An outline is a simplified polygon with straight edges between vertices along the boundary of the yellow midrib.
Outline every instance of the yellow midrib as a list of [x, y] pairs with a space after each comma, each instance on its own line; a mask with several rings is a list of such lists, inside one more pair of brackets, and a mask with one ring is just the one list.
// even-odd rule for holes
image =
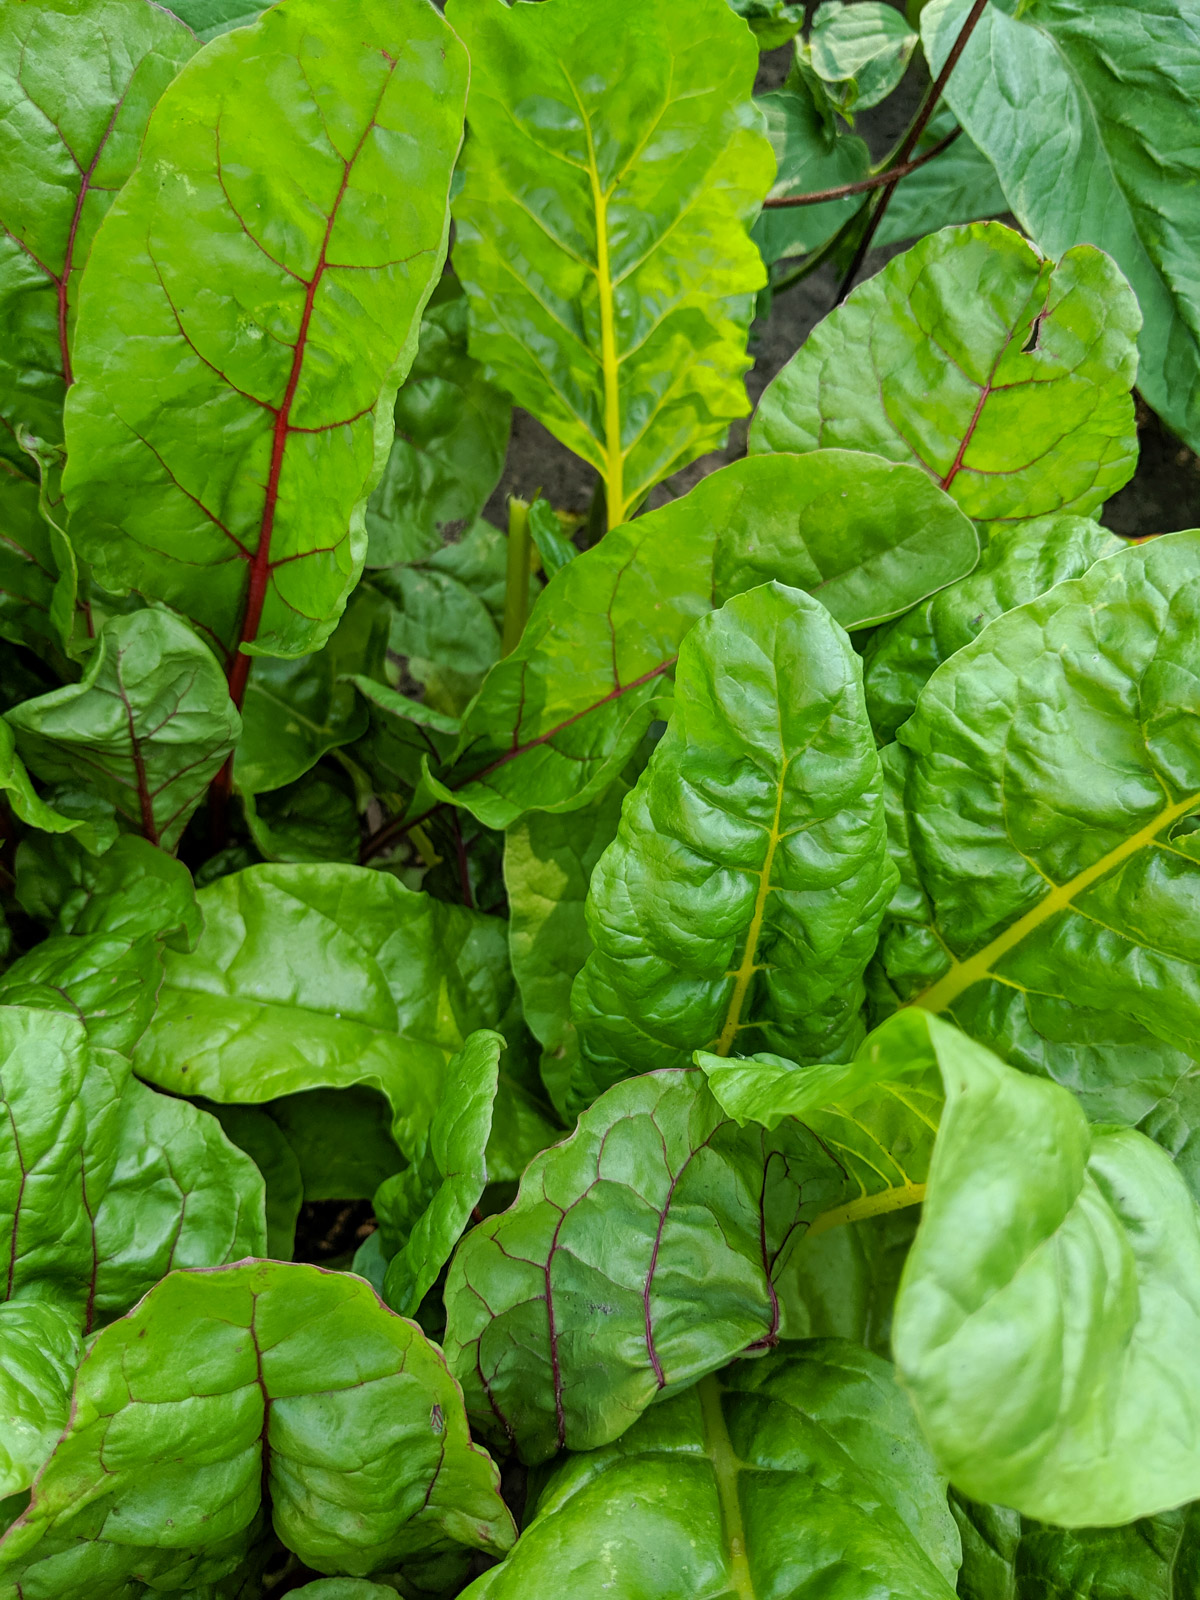
[[725, 1057], [731, 1053], [741, 1021], [741, 1015], [750, 983], [758, 968], [756, 958], [768, 896], [770, 892], [774, 858], [781, 839], [780, 823], [787, 766], [785, 761], [778, 776], [775, 811], [768, 838], [767, 850], [740, 966], [732, 975], [735, 980], [723, 1028], [714, 1047], [714, 1054]]
[[601, 343], [601, 360], [604, 400], [604, 442], [607, 523], [609, 530], [625, 521], [626, 513], [623, 467], [624, 459], [621, 442], [620, 373], [616, 341], [614, 297], [610, 266], [607, 215], [608, 195], [601, 185], [590, 122], [584, 115], [588, 152], [588, 168], [596, 220], [598, 297]]
[[1034, 907], [974, 955], [963, 961], [955, 961], [947, 973], [908, 1003], [936, 1013], [945, 1010], [967, 989], [989, 975], [993, 967], [1035, 929], [1058, 912], [1067, 908], [1076, 897], [1139, 850], [1150, 845], [1165, 828], [1200, 805], [1199, 791], [1164, 809], [1151, 822], [1066, 883], [1055, 887]]
[[707, 1453], [714, 1472], [723, 1526], [730, 1553], [729, 1588], [737, 1600], [756, 1600], [748, 1559], [745, 1530], [738, 1491], [738, 1475], [742, 1465], [734, 1452], [722, 1409], [720, 1385], [715, 1375], [702, 1379], [698, 1386]]
[[910, 1182], [872, 1195], [864, 1195], [851, 1202], [819, 1215], [809, 1229], [806, 1238], [811, 1238], [835, 1227], [887, 1214], [923, 1202], [927, 1184]]

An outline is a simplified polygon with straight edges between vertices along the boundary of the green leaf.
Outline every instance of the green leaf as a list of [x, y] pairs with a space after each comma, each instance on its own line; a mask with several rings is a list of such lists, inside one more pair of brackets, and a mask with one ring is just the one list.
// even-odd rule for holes
[[511, 417], [510, 402], [484, 378], [480, 364], [467, 353], [467, 301], [453, 274], [444, 274], [425, 309], [417, 356], [395, 399], [396, 437], [381, 480], [367, 506], [368, 565], [373, 567], [420, 560], [440, 549], [446, 537], [461, 533], [475, 522], [499, 480], [507, 451]]
[[861, 1035], [862, 979], [896, 875], [886, 856], [881, 776], [861, 687], [861, 667], [849, 640], [818, 601], [774, 583], [739, 596], [699, 623], [681, 646], [672, 719], [624, 809], [618, 834], [592, 874], [587, 923], [595, 947], [574, 987], [571, 1008], [582, 1046], [571, 1095], [578, 1104], [631, 1072], [686, 1065], [696, 1049], [779, 1048], [804, 1060], [848, 1055]]
[[0, 1231], [5, 1242], [0, 1298], [54, 1298], [85, 1331], [125, 1310], [175, 1264], [212, 1267], [264, 1249], [262, 1182], [252, 1164], [226, 1141], [214, 1119], [191, 1105], [157, 1095], [131, 1079], [128, 1062], [113, 1052], [92, 1047], [78, 1019], [52, 1011], [0, 1006], [0, 1084], [6, 1113], [0, 1155]]
[[163, 95], [147, 132], [138, 168], [112, 208], [85, 272], [67, 425], [70, 457], [64, 482], [73, 539], [106, 587], [137, 590], [172, 604], [224, 651], [238, 701], [251, 653], [295, 656], [318, 648], [332, 630], [365, 557], [364, 503], [391, 445], [393, 392], [415, 350], [421, 311], [439, 276], [446, 241], [448, 184], [459, 145], [466, 73], [465, 55], [434, 9], [415, 0], [349, 0], [333, 9], [317, 0], [289, 0], [249, 26], [214, 41]]
[[81, 681], [20, 705], [7, 715], [22, 754], [35, 773], [48, 782], [78, 781], [82, 774], [101, 797], [112, 804], [125, 824], [168, 851], [175, 846], [208, 785], [235, 746], [242, 725], [214, 656], [186, 624], [163, 609], [153, 608], [113, 618], [104, 624]]
[[35, 789], [23, 763], [17, 754], [14, 734], [9, 722], [0, 717], [0, 793], [4, 794], [17, 818], [35, 828], [51, 834], [77, 833], [90, 848], [100, 847], [103, 829], [87, 819], [63, 814], [41, 798]]
[[[310, 1089], [264, 1103], [261, 1110], [275, 1122], [295, 1158], [305, 1201], [369, 1199], [383, 1182], [405, 1165], [390, 1131], [390, 1105], [380, 1093], [361, 1084], [341, 1089]], [[410, 1148], [417, 1157], [424, 1144], [418, 1140]]]
[[804, 8], [802, 4], [787, 3], [787, 0], [728, 0], [735, 14], [744, 18], [754, 35], [760, 52], [779, 48], [796, 35], [804, 21]]
[[475, 1028], [496, 1025], [514, 993], [502, 921], [410, 891], [388, 875], [342, 865], [257, 866], [219, 879], [198, 895], [206, 928], [193, 954], [169, 954], [157, 1013], [135, 1056], [138, 1075], [176, 1094], [200, 1095], [215, 1101], [259, 1104], [307, 1090], [363, 1085], [383, 1095], [392, 1110], [392, 1137], [406, 1157], [419, 1157], [440, 1099], [448, 1060]]
[[369, 678], [383, 678], [390, 622], [386, 604], [366, 587], [353, 593], [337, 626], [322, 650], [291, 660], [262, 659], [255, 663], [248, 683], [243, 708], [243, 728], [234, 759], [234, 782], [242, 793], [254, 796], [284, 787], [303, 777], [327, 752], [353, 742], [365, 733], [369, 716], [346, 678], [357, 673]]
[[512, 1207], [468, 1233], [451, 1263], [445, 1294], [447, 1356], [464, 1390], [473, 1426], [535, 1463], [564, 1447], [589, 1451], [618, 1437], [646, 1408], [751, 1348], [769, 1348], [778, 1336], [780, 1309], [775, 1282], [785, 1271], [796, 1239], [822, 1212], [848, 1198], [845, 1174], [816, 1138], [792, 1118], [769, 1136], [756, 1126], [743, 1130], [724, 1116], [695, 1069], [656, 1072], [620, 1082], [583, 1113], [572, 1136], [531, 1161]]
[[[276, 1532], [306, 1565], [358, 1573], [462, 1544], [500, 1554], [515, 1537], [491, 1460], [471, 1444], [458, 1391], [439, 1353], [414, 1325], [390, 1314], [362, 1280], [305, 1266], [262, 1262], [201, 1274], [174, 1274], [96, 1340], [79, 1369], [69, 1428], [37, 1483], [31, 1504], [0, 1543], [0, 1595], [47, 1595], [87, 1589], [98, 1600], [129, 1596], [133, 1579], [176, 1588], [230, 1572], [259, 1532], [255, 1519], [267, 1495]], [[369, 1452], [363, 1452], [362, 1427], [370, 1421]]]
[[6, 1497], [28, 1489], [67, 1423], [72, 1385], [82, 1350], [75, 1319], [50, 1301], [9, 1301], [0, 1305], [0, 1413], [4, 1424], [0, 1439], [0, 1496]]
[[328, 862], [357, 863], [360, 851], [361, 833], [356, 803], [346, 779], [335, 772], [316, 769], [296, 783], [264, 795], [242, 794], [245, 820], [255, 846], [266, 860], [282, 862]]
[[293, 1254], [296, 1224], [304, 1197], [304, 1183], [299, 1161], [283, 1130], [266, 1108], [209, 1102], [205, 1107], [219, 1122], [227, 1138], [252, 1159], [263, 1177], [266, 1193], [267, 1254], [273, 1259], [290, 1260]]
[[543, 570], [548, 580], [577, 556], [579, 550], [566, 535], [563, 524], [546, 499], [539, 496], [528, 507], [528, 531], [540, 557]]
[[383, 1298], [401, 1315], [411, 1316], [434, 1283], [479, 1202], [488, 1179], [485, 1157], [498, 1085], [498, 1067], [505, 1040], [495, 1032], [480, 1031], [472, 1034], [447, 1067], [442, 1100], [431, 1124], [427, 1150], [419, 1161], [383, 1184], [374, 1199], [382, 1247], [391, 1257], [384, 1280]]
[[243, 26], [255, 20], [265, 8], [254, 0], [176, 0], [168, 9], [183, 20], [201, 40], [206, 42], [230, 29]]
[[50, 442], [62, 441], [62, 400], [73, 375], [71, 353], [79, 279], [101, 221], [134, 167], [150, 113], [170, 81], [198, 47], [195, 37], [164, 9], [130, 0], [47, 0], [34, 6], [6, 7], [0, 21], [0, 221], [0, 454], [28, 469], [15, 435], [19, 426]]
[[[1200, 443], [1196, 419], [1200, 380], [1200, 276], [1197, 272], [1196, 182], [1200, 169], [1192, 133], [1193, 107], [1200, 90], [1200, 26], [1187, 0], [1120, 0], [1081, 11], [1069, 0], [1034, 0], [1033, 4], [987, 6], [947, 84], [946, 97], [970, 137], [993, 161], [1009, 206], [1039, 248], [1055, 256], [1084, 241], [1107, 250], [1133, 286], [1142, 310], [1138, 387], [1173, 430], [1194, 446]], [[969, 0], [932, 0], [921, 16], [922, 33], [932, 70], [939, 70], [966, 17]]]
[[[58, 641], [52, 611], [59, 574], [53, 548], [51, 530], [40, 512], [38, 485], [21, 470], [0, 455], [0, 637], [42, 653], [48, 640]], [[0, 451], [5, 436], [0, 428]]]
[[1200, 1212], [1166, 1153], [1133, 1129], [1091, 1128], [1075, 1098], [1059, 1086], [1007, 1068], [986, 1050], [932, 1018], [927, 1023], [946, 1093], [918, 1234], [904, 1269], [892, 1334], [898, 1370], [942, 1468], [965, 1494], [1066, 1526], [1124, 1523], [1200, 1496], [1200, 1453], [1197, 1448], [1197, 1362], [1200, 1357]]
[[724, 441], [729, 423], [749, 410], [742, 378], [754, 293], [765, 281], [762, 263], [746, 232], [775, 171], [750, 95], [759, 58], [753, 38], [723, 0], [691, 0], [685, 31], [673, 0], [645, 0], [631, 32], [625, 0], [578, 0], [509, 9], [491, 0], [453, 0], [447, 15], [471, 51], [470, 136], [462, 161], [463, 187], [455, 197], [455, 264], [470, 301], [471, 351], [492, 379], [602, 475], [610, 528], [626, 520], [655, 483]]
[[797, 47], [797, 68], [816, 76], [835, 108], [852, 122], [853, 112], [877, 105], [899, 85], [918, 42], [918, 36], [909, 27], [902, 13], [882, 0], [861, 0], [850, 6], [838, 0], [825, 0], [816, 9], [808, 40]]
[[751, 452], [841, 446], [918, 464], [974, 518], [1008, 520], [1066, 511], [1092, 513], [1132, 475], [1137, 453], [1131, 390], [1137, 368], [1138, 305], [1111, 259], [1088, 245], [1068, 251], [1056, 266], [999, 222], [944, 230], [923, 240], [859, 287], [823, 321], [765, 392], [748, 437]]
[[863, 652], [867, 707], [879, 739], [893, 739], [899, 726], [911, 715], [921, 689], [940, 663], [972, 641], [986, 624], [1005, 611], [1036, 598], [1064, 580], [1080, 576], [1097, 560], [1124, 548], [1123, 543], [1091, 520], [1062, 514], [1009, 525], [1000, 523], [990, 530], [978, 566], [971, 574], [926, 600], [903, 617], [885, 625], [871, 636]]
[[978, 546], [974, 528], [917, 468], [890, 464], [853, 452], [831, 451], [800, 457], [773, 455], [738, 461], [705, 477], [689, 494], [645, 516], [580, 556], [554, 578], [539, 598], [517, 648], [494, 668], [465, 715], [456, 764], [435, 794], [465, 807], [489, 827], [507, 827], [528, 810], [566, 811], [582, 806], [608, 786], [669, 700], [669, 674], [689, 627], [715, 605], [771, 579], [816, 593], [841, 626], [853, 629], [897, 615], [976, 565]]
[[296, 1600], [394, 1600], [396, 1589], [361, 1579], [331, 1578], [309, 1583], [292, 1592]]
[[[777, 175], [769, 194], [771, 198], [815, 192], [864, 179], [870, 168], [870, 152], [863, 139], [842, 133], [826, 124], [809, 94], [790, 86], [783, 91], [761, 95], [756, 102], [766, 117], [766, 129], [776, 155]], [[765, 261], [770, 265], [788, 256], [801, 255], [820, 247], [862, 204], [861, 194], [810, 206], [763, 210], [752, 232]]]
[[1015, 1064], [1056, 1077], [1082, 1094], [1093, 1117], [1135, 1122], [1200, 1058], [1200, 946], [1193, 935], [1200, 866], [1184, 832], [1200, 809], [1200, 714], [1194, 687], [1195, 598], [1200, 571], [1200, 532], [1184, 532], [1123, 551], [995, 620], [934, 672], [898, 737], [909, 754], [899, 772], [913, 868], [928, 909], [925, 926], [915, 910], [906, 946], [884, 953], [897, 994], [954, 1020]]
[[[900, 180], [874, 237], [876, 248], [915, 239], [949, 225], [1000, 216], [1009, 208], [991, 162], [966, 134], [961, 131], [946, 151]], [[936, 109], [912, 154], [914, 158], [924, 157], [959, 124], [943, 101]]]
[[561, 1463], [538, 1498], [534, 1515], [511, 1555], [465, 1591], [470, 1600], [507, 1600], [553, 1592], [567, 1578], [573, 1600], [599, 1600], [613, 1592], [672, 1600], [724, 1600], [728, 1597], [787, 1596], [789, 1600], [952, 1600], [960, 1546], [941, 1480], [888, 1363], [839, 1340], [786, 1345], [762, 1361], [737, 1364], [645, 1416], [617, 1443]]

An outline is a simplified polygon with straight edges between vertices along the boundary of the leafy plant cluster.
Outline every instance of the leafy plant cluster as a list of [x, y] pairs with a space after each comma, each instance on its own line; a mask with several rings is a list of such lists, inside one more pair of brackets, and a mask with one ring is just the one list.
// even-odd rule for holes
[[[1200, 1583], [1200, 530], [1123, 545], [1097, 519], [1137, 463], [1133, 389], [1197, 446], [1200, 23], [1188, 0], [934, 0], [909, 6], [741, 0], [447, 0], [282, 0], [266, 12], [241, 0], [9, 0], [0, 11], [0, 606], [3, 961], [0, 1006], [0, 1600], [135, 1600], [135, 1596], [635, 1600], [1181, 1600]], [[752, 317], [827, 259], [855, 279], [870, 244], [917, 241], [842, 299], [766, 389], [743, 457], [650, 509], [650, 492], [744, 417]], [[596, 471], [591, 515], [514, 498], [503, 530], [481, 516], [502, 472], [514, 402]], [[877, 167], [854, 124], [924, 60], [930, 81], [910, 131]], [[754, 98], [758, 50], [796, 41], [787, 86]]]

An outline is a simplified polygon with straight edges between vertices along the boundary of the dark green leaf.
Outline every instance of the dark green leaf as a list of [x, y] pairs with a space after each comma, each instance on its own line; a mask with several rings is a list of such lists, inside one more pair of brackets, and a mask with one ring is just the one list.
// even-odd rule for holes
[[265, 8], [255, 0], [177, 0], [168, 8], [188, 24], [200, 39], [207, 41], [233, 28], [245, 25], [255, 20]]
[[[0, 637], [42, 652], [48, 640], [58, 639], [52, 612], [59, 575], [52, 544], [52, 531], [40, 512], [38, 484], [9, 461], [0, 457]], [[4, 433], [0, 428], [0, 450]]]
[[749, 410], [742, 379], [754, 292], [764, 284], [763, 266], [746, 233], [775, 169], [750, 97], [758, 59], [754, 39], [723, 0], [690, 0], [685, 30], [673, 0], [644, 0], [631, 31], [625, 0], [578, 0], [509, 9], [488, 0], [451, 0], [447, 17], [468, 44], [473, 67], [462, 188], [455, 198], [455, 264], [470, 301], [471, 349], [494, 380], [601, 474], [610, 527], [625, 521], [655, 483], [724, 440], [729, 423]]
[[[1195, 198], [1200, 165], [1193, 134], [1193, 108], [1200, 93], [1200, 23], [1189, 0], [1115, 0], [1082, 8], [1072, 0], [1039, 0], [1014, 7], [1010, 1], [987, 6], [947, 84], [947, 99], [973, 141], [991, 158], [1012, 211], [1038, 247], [1055, 257], [1084, 241], [1107, 250], [1134, 287], [1143, 316], [1137, 384], [1151, 405], [1194, 447], [1200, 444], [1196, 419], [1200, 382], [1200, 277], [1197, 267], [1200, 215]], [[932, 68], [939, 70], [966, 17], [969, 0], [933, 0], [922, 13], [922, 32]]]
[[669, 705], [669, 674], [689, 627], [715, 605], [772, 579], [816, 593], [839, 623], [852, 629], [896, 615], [976, 565], [978, 546], [974, 528], [921, 471], [850, 452], [829, 451], [801, 457], [763, 456], [734, 463], [705, 477], [689, 494], [648, 515], [583, 554], [555, 577], [539, 599], [517, 648], [494, 668], [463, 720], [458, 760], [439, 795], [465, 807], [488, 826], [506, 827], [528, 810], [571, 811], [604, 790], [627, 761], [653, 719]]
[[313, 651], [331, 632], [365, 557], [364, 502], [391, 445], [393, 389], [415, 350], [420, 314], [440, 272], [446, 237], [449, 179], [461, 136], [466, 57], [436, 11], [416, 0], [347, 0], [332, 9], [320, 0], [288, 0], [252, 25], [214, 41], [163, 96], [148, 129], [138, 168], [111, 210], [85, 273], [67, 422], [70, 455], [65, 483], [73, 539], [105, 585], [163, 598], [194, 621], [242, 674], [239, 643], [287, 657]]
[[540, 497], [533, 501], [528, 510], [528, 531], [541, 559], [542, 567], [548, 580], [579, 554], [577, 548], [566, 535], [562, 522], [546, 500]]
[[786, 1345], [763, 1361], [739, 1363], [643, 1417], [617, 1444], [564, 1461], [537, 1499], [536, 1513], [510, 1556], [466, 1591], [471, 1600], [513, 1600], [554, 1592], [566, 1581], [573, 1600], [603, 1600], [612, 1593], [656, 1600], [724, 1600], [768, 1596], [801, 1600], [952, 1600], [960, 1543], [936, 1469], [888, 1363], [838, 1340]]
[[361, 836], [356, 800], [347, 780], [335, 771], [318, 768], [293, 784], [264, 795], [242, 794], [242, 803], [247, 826], [257, 849], [266, 860], [282, 862], [358, 862]]
[[[1000, 216], [1009, 209], [991, 162], [964, 132], [960, 132], [948, 149], [899, 182], [873, 240], [878, 247], [914, 239], [947, 226]], [[924, 156], [959, 124], [943, 101], [935, 111], [912, 154], [915, 159]]]
[[262, 1175], [266, 1191], [267, 1254], [273, 1259], [290, 1260], [293, 1253], [296, 1223], [304, 1197], [304, 1184], [299, 1161], [283, 1130], [267, 1109], [256, 1107], [210, 1102], [205, 1106], [219, 1122], [228, 1139], [252, 1159]]
[[16, 817], [34, 828], [50, 834], [77, 834], [91, 848], [102, 848], [104, 843], [111, 842], [112, 832], [84, 818], [65, 814], [43, 800], [36, 791], [23, 763], [17, 753], [12, 727], [4, 718], [0, 718], [0, 793], [4, 794]]
[[1056, 265], [1041, 258], [1019, 235], [996, 222], [943, 230], [923, 240], [856, 289], [818, 328], [765, 392], [750, 432], [750, 451], [802, 451], [838, 445], [918, 464], [975, 519], [1011, 519], [1068, 511], [1083, 515], [1095, 510], [1131, 476], [1137, 454], [1131, 388], [1137, 368], [1138, 306], [1111, 259], [1087, 245], [1072, 250]]
[[134, 1579], [172, 1588], [217, 1578], [234, 1569], [259, 1529], [255, 1517], [268, 1494], [274, 1529], [306, 1565], [360, 1572], [463, 1544], [501, 1554], [514, 1536], [493, 1463], [470, 1442], [460, 1397], [441, 1357], [415, 1326], [387, 1312], [367, 1285], [351, 1276], [284, 1263], [246, 1263], [217, 1272], [173, 1275], [97, 1339], [79, 1369], [69, 1428], [39, 1480], [29, 1508], [0, 1543], [0, 1592], [36, 1599], [87, 1592], [91, 1600], [125, 1600]]
[[749, 1052], [762, 1045], [804, 1059], [845, 1058], [861, 1038], [862, 979], [896, 876], [886, 855], [882, 779], [862, 693], [861, 666], [847, 637], [818, 600], [775, 583], [739, 596], [700, 622], [681, 645], [672, 720], [623, 811], [618, 835], [592, 874], [587, 923], [595, 947], [572, 991], [572, 1013], [582, 1045], [571, 1096], [579, 1104], [631, 1072], [685, 1065], [696, 1049]]
[[[773, 198], [818, 191], [865, 179], [870, 165], [870, 152], [862, 138], [837, 132], [821, 116], [810, 95], [801, 86], [759, 96], [756, 102], [765, 115], [767, 132], [776, 155], [777, 175], [769, 195]], [[862, 205], [861, 194], [810, 206], [764, 210], [754, 226], [754, 237], [767, 264], [817, 249]]]

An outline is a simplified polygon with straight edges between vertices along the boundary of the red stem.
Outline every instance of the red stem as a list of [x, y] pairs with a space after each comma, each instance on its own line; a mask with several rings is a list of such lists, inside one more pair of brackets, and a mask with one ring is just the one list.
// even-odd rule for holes
[[859, 181], [801, 195], [764, 199], [762, 209], [779, 209], [814, 205], [883, 187], [894, 181], [898, 181], [933, 160], [958, 138], [962, 131], [961, 127], [956, 126], [928, 152], [901, 165]]

